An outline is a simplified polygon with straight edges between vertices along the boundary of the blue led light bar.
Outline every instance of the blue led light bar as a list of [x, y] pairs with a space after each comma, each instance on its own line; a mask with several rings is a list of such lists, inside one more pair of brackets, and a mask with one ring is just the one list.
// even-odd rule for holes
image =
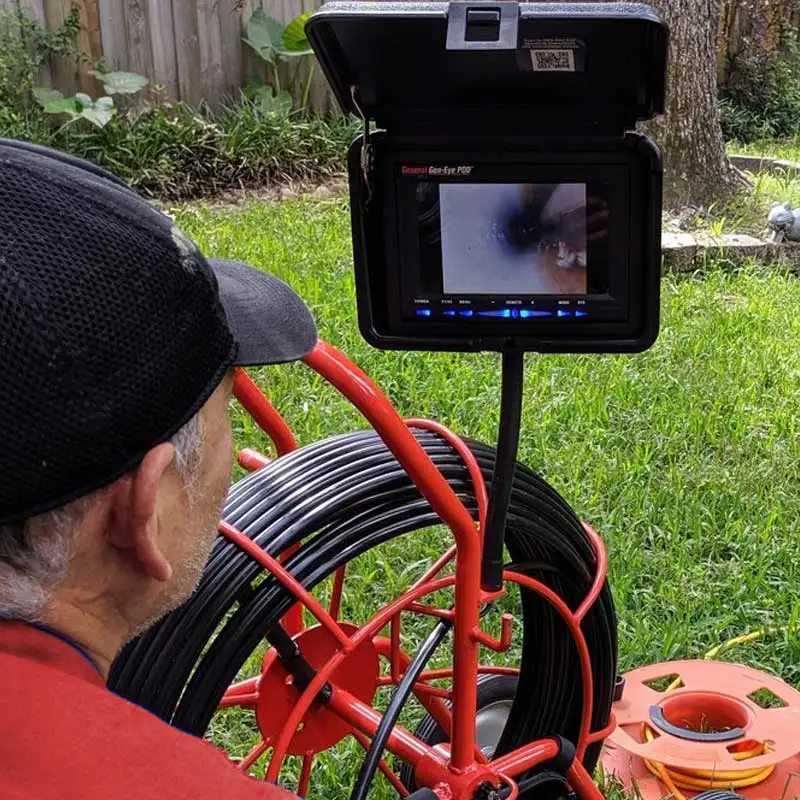
[[553, 315], [553, 312], [549, 310], [537, 309], [520, 309], [520, 316], [523, 318], [547, 317]]
[[511, 317], [511, 309], [502, 309], [500, 310], [484, 310], [478, 311], [478, 314], [482, 316], [509, 318]]

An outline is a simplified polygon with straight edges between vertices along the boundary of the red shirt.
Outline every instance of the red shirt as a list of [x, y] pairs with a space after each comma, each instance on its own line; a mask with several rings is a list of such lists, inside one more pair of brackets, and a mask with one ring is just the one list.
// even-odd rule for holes
[[0, 621], [0, 799], [7, 800], [214, 800], [297, 800], [293, 795], [273, 785], [254, 780], [233, 767], [223, 753], [206, 742], [171, 727], [157, 717], [107, 690], [102, 676], [82, 652], [56, 636], [21, 622]]

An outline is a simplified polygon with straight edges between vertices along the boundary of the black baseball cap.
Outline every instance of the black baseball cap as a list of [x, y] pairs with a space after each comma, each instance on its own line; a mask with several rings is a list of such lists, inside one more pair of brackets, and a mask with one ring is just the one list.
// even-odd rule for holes
[[233, 261], [207, 260], [171, 219], [110, 174], [92, 164], [43, 147], [0, 138], [0, 525], [43, 513], [108, 484], [125, 474], [155, 445], [167, 440], [203, 406], [230, 367], [281, 363], [299, 359], [311, 352], [317, 339], [313, 318], [301, 299], [284, 282], [253, 267]]

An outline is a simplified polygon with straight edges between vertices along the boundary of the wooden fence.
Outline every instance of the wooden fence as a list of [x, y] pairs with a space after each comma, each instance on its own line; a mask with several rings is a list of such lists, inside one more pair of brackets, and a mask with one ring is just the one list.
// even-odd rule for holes
[[[323, 0], [0, 0], [0, 9], [23, 10], [50, 30], [58, 28], [76, 3], [81, 11], [81, 31], [78, 42], [82, 50], [95, 59], [102, 57], [112, 67], [144, 75], [155, 85], [163, 86], [166, 97], [196, 105], [202, 100], [215, 107], [254, 77], [268, 81], [267, 68], [242, 40], [246, 23], [254, 8], [261, 7], [266, 13], [284, 22], [319, 6]], [[780, 30], [799, 31], [800, 8], [794, 0], [721, 0], [718, 76], [723, 87], [739, 53], [748, 47], [774, 48]], [[88, 74], [85, 66], [78, 68], [74, 59], [53, 59], [41, 81], [69, 93], [80, 89], [95, 97], [102, 93], [102, 86]], [[291, 87], [297, 100], [313, 63], [311, 57], [292, 61], [281, 68], [282, 85]], [[311, 107], [319, 111], [329, 110], [335, 105], [324, 77], [316, 69], [310, 96]]]
[[[49, 29], [56, 29], [67, 16], [74, 2], [81, 8], [80, 47], [94, 59], [102, 57], [112, 67], [144, 75], [155, 85], [163, 86], [166, 97], [196, 105], [203, 99], [214, 107], [254, 77], [268, 78], [265, 65], [242, 40], [247, 20], [255, 7], [262, 7], [267, 14], [285, 23], [305, 11], [319, 8], [320, 0], [0, 0], [0, 9], [21, 9]], [[50, 64], [42, 82], [67, 92], [82, 90], [96, 97], [103, 88], [71, 59], [58, 58]], [[282, 67], [283, 82], [297, 93], [313, 63], [310, 56]], [[326, 110], [334, 106], [325, 78], [316, 69], [311, 92], [311, 106], [317, 110]]]

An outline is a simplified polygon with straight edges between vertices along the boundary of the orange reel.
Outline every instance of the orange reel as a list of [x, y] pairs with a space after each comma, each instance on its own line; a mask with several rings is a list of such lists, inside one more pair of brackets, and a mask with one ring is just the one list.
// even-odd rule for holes
[[[615, 774], [628, 787], [636, 784], [645, 800], [660, 800], [665, 794], [664, 784], [646, 767], [648, 761], [676, 770], [723, 774], [774, 768], [764, 780], [753, 786], [736, 790], [745, 797], [770, 799], [800, 794], [800, 693], [779, 679], [741, 665], [707, 660], [687, 660], [652, 665], [634, 670], [626, 675], [622, 698], [613, 705], [618, 726], [606, 741], [601, 761], [607, 774]], [[653, 689], [653, 683], [680, 678], [680, 688], [670, 691]], [[763, 696], [768, 696], [776, 707], [763, 707]], [[759, 753], [742, 761], [742, 751], [751, 751]]]

